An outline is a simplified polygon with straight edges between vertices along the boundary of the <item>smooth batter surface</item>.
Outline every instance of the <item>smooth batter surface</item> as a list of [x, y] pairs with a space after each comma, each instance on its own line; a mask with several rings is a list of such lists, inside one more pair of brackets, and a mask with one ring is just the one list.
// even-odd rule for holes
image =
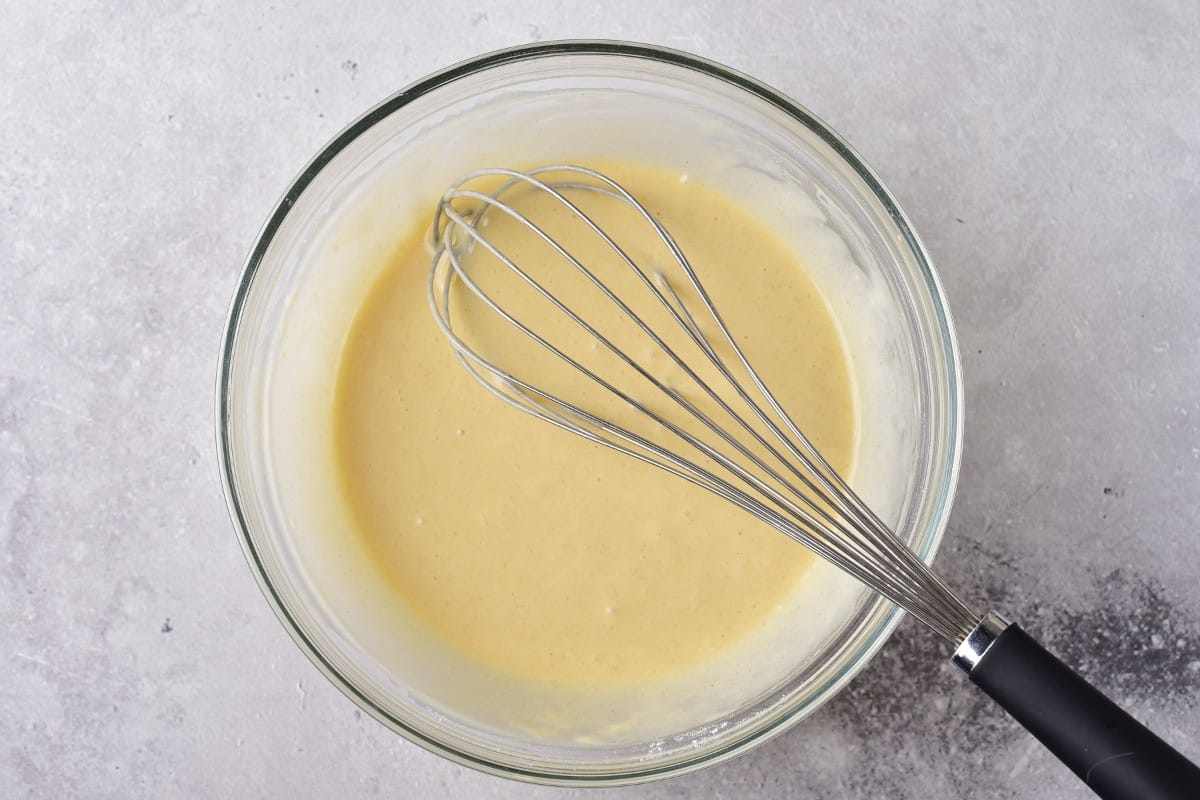
[[[730, 504], [679, 479], [520, 414], [484, 392], [456, 361], [429, 313], [425, 292], [430, 256], [423, 243], [426, 221], [413, 229], [359, 311], [342, 355], [337, 382], [335, 432], [342, 486], [364, 544], [404, 605], [455, 648], [494, 669], [536, 681], [581, 688], [651, 682], [692, 666], [745, 639], [782, 607], [812, 561], [809, 552]], [[706, 187], [640, 165], [603, 165], [620, 180], [672, 231], [758, 370], [836, 469], [849, 473], [856, 443], [857, 409], [842, 340], [827, 305], [794, 253], [744, 211]], [[598, 220], [635, 249], [649, 230], [597, 208]], [[537, 320], [549, 319], [535, 297], [514, 292], [505, 296], [511, 308]], [[586, 394], [597, 409], [623, 414], [616, 399], [601, 398], [566, 379], [563, 391]], [[547, 253], [514, 243], [516, 260], [533, 264]], [[485, 325], [474, 332], [503, 350], [513, 343]], [[607, 313], [594, 295], [571, 295], [584, 311]], [[529, 376], [542, 367], [510, 348]]]

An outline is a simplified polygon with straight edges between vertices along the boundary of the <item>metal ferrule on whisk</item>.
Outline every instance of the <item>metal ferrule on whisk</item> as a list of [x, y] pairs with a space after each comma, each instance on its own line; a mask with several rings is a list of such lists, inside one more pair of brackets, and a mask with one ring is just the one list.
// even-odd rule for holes
[[956, 650], [952, 658], [953, 663], [969, 675], [982, 659], [1001, 634], [1009, 627], [1010, 622], [995, 612], [988, 612], [962, 642]]

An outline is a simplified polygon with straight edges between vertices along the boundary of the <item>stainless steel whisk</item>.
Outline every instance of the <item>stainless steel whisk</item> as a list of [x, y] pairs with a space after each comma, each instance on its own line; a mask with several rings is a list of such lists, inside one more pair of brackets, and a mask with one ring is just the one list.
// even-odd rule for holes
[[[492, 394], [525, 413], [671, 473], [728, 500], [788, 536], [909, 612], [956, 648], [952, 661], [1104, 798], [1200, 798], [1200, 770], [1096, 690], [1017, 627], [994, 613], [980, 614], [960, 598], [859, 497], [813, 445], [752, 366], [676, 241], [653, 213], [616, 182], [591, 168], [554, 164], [527, 171], [487, 169], [469, 173], [443, 195], [431, 231], [436, 252], [429, 276], [429, 298], [437, 323], [465, 368]], [[537, 350], [653, 422], [652, 433], [595, 411], [523, 376], [468, 341], [454, 308], [458, 291], [471, 301], [471, 313], [494, 315], [535, 343]], [[506, 274], [597, 344], [629, 380], [618, 381], [517, 315], [490, 291], [479, 262]], [[528, 266], [517, 263], [487, 235], [490, 220], [504, 220], [537, 243], [557, 266], [607, 302], [610, 313], [600, 323], [550, 289]], [[570, 216], [583, 236], [595, 237], [616, 264], [631, 271], [639, 302], [614, 289], [601, 273], [522, 210], [531, 195], [549, 199]], [[625, 244], [596, 222], [584, 206], [598, 202], [619, 204], [666, 256], [650, 264], [639, 264]], [[621, 324], [655, 347], [687, 388], [681, 387], [626, 350], [607, 326]], [[658, 329], [643, 310], [648, 302], [672, 330]], [[676, 410], [672, 415], [658, 409], [663, 401]]]

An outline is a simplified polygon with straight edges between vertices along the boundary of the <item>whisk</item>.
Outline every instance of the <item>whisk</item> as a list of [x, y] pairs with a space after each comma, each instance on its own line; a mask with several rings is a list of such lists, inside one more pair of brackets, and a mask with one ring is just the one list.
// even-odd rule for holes
[[[757, 372], [676, 241], [655, 216], [616, 181], [590, 168], [553, 164], [532, 170], [486, 169], [468, 174], [444, 194], [437, 208], [432, 233], [435, 252], [427, 290], [436, 321], [463, 366], [489, 392], [524, 413], [663, 470], [726, 499], [801, 544], [913, 615], [954, 647], [953, 662], [1103, 798], [1200, 798], [1200, 770], [999, 614], [977, 612], [913, 553], [830, 465]], [[540, 258], [519, 264], [493, 233], [503, 226], [545, 252]], [[602, 203], [640, 229], [639, 235], [622, 240], [594, 220]], [[588, 388], [556, 383], [542, 371], [531, 377], [530, 358], [547, 359]], [[527, 212], [531, 199], [564, 212], [569, 224], [553, 228]], [[511, 303], [515, 290], [529, 293], [541, 310], [536, 319], [521, 319]], [[586, 237], [606, 254], [603, 268], [578, 256], [578, 243]], [[552, 314], [563, 324], [558, 333], [541, 323]], [[612, 396], [621, 402], [596, 409], [597, 396]], [[504, 344], [489, 343], [489, 332], [501, 332]]]

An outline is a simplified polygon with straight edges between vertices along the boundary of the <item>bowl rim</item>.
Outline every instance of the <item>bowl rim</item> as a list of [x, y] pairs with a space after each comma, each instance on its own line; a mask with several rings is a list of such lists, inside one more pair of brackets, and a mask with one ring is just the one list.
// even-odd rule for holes
[[930, 298], [946, 363], [948, 440], [941, 474], [932, 476], [930, 486], [937, 489], [928, 535], [916, 553], [929, 564], [944, 537], [959, 476], [962, 455], [964, 396], [959, 348], [945, 292], [929, 256], [907, 216], [882, 180], [851, 145], [815, 114], [785, 94], [744, 73], [700, 56], [654, 44], [604, 39], [567, 39], [520, 45], [480, 54], [429, 74], [389, 96], [347, 125], [318, 150], [284, 191], [261, 228], [246, 259], [228, 311], [217, 366], [215, 393], [215, 441], [223, 494], [243, 552], [260, 589], [288, 634], [311, 662], [344, 695], [392, 731], [435, 754], [492, 775], [529, 782], [565, 786], [592, 786], [642, 783], [679, 775], [727, 761], [781, 734], [838, 693], [867, 664], [890, 637], [903, 615], [897, 606], [888, 607], [873, 635], [807, 704], [785, 710], [773, 722], [719, 748], [665, 765], [611, 773], [579, 774], [522, 768], [460, 751], [393, 716], [338, 671], [303, 630], [269, 577], [253, 537], [235, 480], [234, 447], [230, 432], [232, 368], [243, 312], [266, 253], [295, 203], [326, 165], [372, 126], [415, 100], [456, 81], [504, 65], [564, 55], [584, 55], [638, 58], [691, 70], [722, 81], [771, 104], [815, 134], [853, 170], [884, 209], [913, 256]]

